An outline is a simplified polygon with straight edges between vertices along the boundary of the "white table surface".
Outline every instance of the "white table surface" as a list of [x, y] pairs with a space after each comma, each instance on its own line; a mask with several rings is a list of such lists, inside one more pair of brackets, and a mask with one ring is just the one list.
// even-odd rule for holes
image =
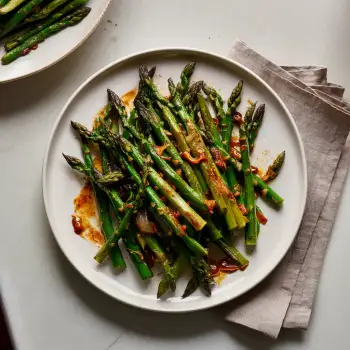
[[142, 311], [123, 305], [98, 291], [80, 276], [61, 253], [50, 231], [43, 205], [41, 186], [41, 169], [43, 156], [51, 129], [60, 110], [73, 91], [94, 72], [113, 60], [140, 50], [164, 46], [184, 46], [200, 48], [226, 55], [233, 39], [240, 38], [275, 62], [282, 64], [321, 64], [329, 66], [329, 79], [348, 88], [346, 96], [350, 97], [350, 63], [349, 26], [350, 1], [346, 0], [297, 0], [291, 1], [269, 0], [217, 0], [212, 2], [200, 0], [113, 0], [107, 14], [93, 35], [78, 50], [63, 61], [34, 77], [0, 86], [0, 157], [1, 171], [0, 192], [1, 196], [0, 291], [15, 345], [20, 350], [46, 350], [165, 349], [254, 349], [258, 350], [269, 349], [349, 349], [350, 295], [349, 264], [350, 231], [347, 222], [350, 206], [350, 182], [348, 177], [325, 263], [310, 327], [307, 332], [283, 331], [277, 342], [255, 332], [226, 322], [209, 311], [184, 315], [165, 315]]

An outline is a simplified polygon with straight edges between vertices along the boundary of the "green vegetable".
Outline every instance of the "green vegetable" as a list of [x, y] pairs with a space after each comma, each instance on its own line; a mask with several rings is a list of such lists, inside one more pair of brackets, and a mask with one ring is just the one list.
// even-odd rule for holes
[[65, 15], [73, 11], [81, 6], [86, 4], [89, 0], [72, 0], [72, 1], [45, 20], [37, 23], [32, 24], [27, 27], [12, 37], [7, 41], [4, 46], [6, 51], [11, 51], [26, 40], [37, 33], [41, 32], [45, 28], [51, 25], [61, 18]]
[[247, 214], [248, 222], [246, 226], [245, 235], [245, 242], [247, 246], [255, 246], [257, 241], [256, 209], [253, 176], [249, 156], [249, 143], [247, 130], [246, 129], [248, 124], [246, 121], [240, 125], [240, 145], [242, 161], [242, 165], [244, 177], [245, 193], [245, 206], [248, 213]]
[[59, 7], [71, 0], [54, 0], [52, 1], [41, 9], [36, 13], [32, 15], [25, 20], [26, 23], [28, 23], [46, 18], [47, 17], [55, 10]]
[[176, 89], [176, 90], [182, 98], [187, 92], [189, 87], [190, 79], [194, 71], [196, 63], [194, 62], [190, 62], [190, 63], [186, 65], [181, 73], [180, 81], [177, 86]]
[[[23, 19], [27, 17], [30, 12], [44, 0], [32, 0], [30, 1], [29, 1], [14, 14], [5, 24], [1, 32], [1, 36], [4, 36], [14, 29], [18, 24], [22, 22]], [[9, 6], [12, 3], [9, 3], [9, 4], [1, 8], [0, 9], [0, 14], [2, 14], [5, 8]]]
[[25, 50], [30, 50], [34, 48], [38, 44], [43, 41], [47, 38], [59, 32], [68, 27], [73, 26], [79, 23], [90, 13], [91, 9], [86, 7], [78, 10], [72, 14], [65, 17], [58, 22], [51, 25], [45, 28], [40, 32], [36, 34], [25, 40], [22, 44], [18, 46], [14, 49], [3, 56], [1, 60], [2, 64], [6, 65], [11, 63], [23, 55], [29, 53]]
[[0, 9], [0, 15], [3, 15], [8, 13], [15, 9], [19, 6], [24, 2], [28, 0], [9, 0], [11, 1], [7, 1], [6, 0], [7, 4], [3, 1], [1, 2], [5, 3]]

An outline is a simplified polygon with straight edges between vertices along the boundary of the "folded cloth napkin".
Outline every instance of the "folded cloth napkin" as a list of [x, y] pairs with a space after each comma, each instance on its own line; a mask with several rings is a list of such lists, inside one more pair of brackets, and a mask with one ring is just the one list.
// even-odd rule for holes
[[284, 102], [291, 113], [296, 123], [305, 147], [308, 169], [309, 186], [305, 213], [295, 242], [281, 263], [269, 277], [250, 292], [225, 306], [225, 319], [258, 330], [276, 339], [282, 327], [306, 329], [309, 323], [314, 298], [322, 267], [323, 261], [350, 161], [350, 139], [349, 135], [350, 121], [350, 106], [342, 100], [344, 88], [327, 82], [327, 71], [326, 67], [305, 66], [301, 67], [277, 66], [241, 42], [236, 40], [228, 56], [253, 71], [272, 87]]

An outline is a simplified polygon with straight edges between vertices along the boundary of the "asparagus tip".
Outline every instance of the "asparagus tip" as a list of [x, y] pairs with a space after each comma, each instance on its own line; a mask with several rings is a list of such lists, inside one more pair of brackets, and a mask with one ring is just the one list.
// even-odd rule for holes
[[152, 79], [154, 77], [156, 70], [156, 66], [153, 66], [148, 72], [148, 77]]
[[108, 87], [107, 91], [108, 99], [110, 103], [119, 106], [117, 107], [122, 107], [122, 102], [119, 96], [114, 92], [110, 89]]

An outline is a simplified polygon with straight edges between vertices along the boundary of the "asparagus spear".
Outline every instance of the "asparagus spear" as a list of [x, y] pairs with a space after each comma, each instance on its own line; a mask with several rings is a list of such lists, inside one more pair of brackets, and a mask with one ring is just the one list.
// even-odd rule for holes
[[174, 263], [168, 270], [164, 275], [158, 286], [157, 297], [158, 299], [162, 296], [170, 289], [175, 292], [175, 289], [176, 285], [174, 285], [174, 281], [175, 281], [179, 278], [180, 274], [183, 269], [184, 261], [185, 263], [183, 256], [180, 255], [175, 261]]
[[259, 190], [259, 194], [264, 198], [268, 199], [269, 200], [273, 203], [278, 205], [278, 206], [282, 204], [284, 200], [279, 194], [278, 194], [267, 184], [258, 176], [256, 174], [252, 174], [253, 181], [253, 185]]
[[217, 116], [220, 122], [221, 123], [224, 119], [226, 117], [223, 108], [223, 100], [219, 93], [212, 87], [205, 83], [204, 82], [203, 89], [203, 90], [210, 100], [214, 106]]
[[45, 20], [38, 23], [31, 24], [31, 25], [18, 33], [5, 43], [4, 47], [6, 51], [10, 51], [22, 43], [27, 39], [35, 34], [40, 32], [45, 28], [51, 25], [61, 18], [65, 15], [86, 4], [89, 0], [70, 0], [72, 1]]
[[36, 13], [27, 18], [26, 17], [25, 23], [28, 23], [46, 18], [47, 17], [55, 10], [60, 6], [64, 5], [67, 2], [71, 0], [53, 0], [41, 9]]
[[6, 65], [11, 63], [27, 52], [26, 50], [32, 49], [36, 45], [52, 35], [70, 26], [73, 26], [79, 23], [90, 13], [91, 9], [87, 7], [78, 10], [72, 14], [65, 17], [58, 22], [53, 24], [49, 27], [45, 28], [40, 32], [25, 40], [22, 44], [18, 46], [14, 49], [3, 56], [1, 60], [2, 64]]
[[109, 237], [104, 245], [100, 249], [94, 258], [98, 263], [102, 263], [107, 256], [113, 248], [117, 243], [120, 238], [124, 236], [128, 228], [129, 223], [133, 214], [135, 213], [142, 203], [143, 196], [145, 191], [148, 174], [146, 171], [141, 181], [141, 184], [134, 200], [133, 203], [129, 203], [128, 208], [116, 231]]
[[[14, 14], [3, 27], [1, 32], [1, 36], [4, 36], [14, 29], [33, 9], [40, 4], [43, 0], [32, 0], [30, 1], [29, 1]], [[0, 15], [4, 9], [4, 7], [0, 9]], [[9, 4], [5, 6], [5, 7], [9, 6]]]
[[252, 173], [249, 156], [249, 147], [248, 134], [246, 129], [249, 124], [249, 120], [241, 124], [240, 129], [240, 145], [242, 160], [242, 164], [244, 176], [245, 188], [245, 194], [246, 208], [248, 212], [247, 217], [249, 221], [247, 224], [245, 234], [245, 240], [246, 246], [256, 246], [257, 236], [256, 213], [255, 198], [253, 178]]
[[229, 257], [233, 259], [239, 263], [241, 267], [244, 267], [248, 265], [249, 263], [249, 261], [234, 247], [227, 245], [223, 240], [219, 240], [215, 242]]
[[[94, 190], [95, 195], [99, 210], [99, 214], [100, 220], [102, 224], [102, 230], [104, 234], [106, 239], [110, 238], [114, 234], [114, 229], [111, 217], [110, 218], [108, 203], [108, 199], [103, 191], [93, 182], [91, 182]], [[93, 163], [88, 145], [86, 140], [83, 137], [82, 139], [81, 145], [84, 157], [86, 173], [89, 177], [89, 178], [93, 179]], [[110, 257], [112, 261], [113, 266], [116, 267], [125, 268], [126, 265], [121, 252], [118, 244], [110, 251]], [[84, 164], [75, 158], [63, 155], [70, 166], [74, 169], [78, 170], [84, 166]]]
[[193, 73], [195, 68], [196, 62], [190, 62], [190, 63], [186, 65], [181, 73], [180, 80], [176, 88], [176, 90], [182, 98], [187, 92], [189, 87], [190, 79]]
[[237, 107], [240, 105], [241, 99], [241, 94], [243, 86], [243, 82], [241, 79], [238, 83], [233, 90], [227, 102], [228, 106], [227, 110], [225, 114], [225, 118], [221, 119], [220, 122], [221, 133], [226, 150], [229, 151], [230, 144], [233, 128], [233, 124], [232, 119], [233, 115], [236, 111]]
[[252, 103], [248, 108], [245, 114], [244, 121], [244, 122], [246, 125], [247, 138], [248, 136], [249, 138], [249, 134], [252, 126], [254, 114], [257, 104], [257, 102], [253, 103]]
[[[71, 168], [81, 173], [87, 177], [89, 181], [102, 190], [106, 193], [113, 203], [114, 199], [112, 198], [114, 197], [113, 192], [116, 192], [108, 187], [104, 185], [112, 183], [105, 180], [106, 179], [105, 177], [97, 178], [95, 170], [92, 170], [77, 158], [63, 154], [64, 157]], [[118, 208], [120, 212], [120, 206], [116, 207]], [[120, 178], [118, 174], [117, 178]], [[115, 183], [115, 181], [112, 182]]]
[[257, 222], [258, 220], [259, 224], [266, 225], [266, 224], [268, 220], [265, 216], [261, 209], [257, 206], [256, 207]]
[[[123, 241], [132, 261], [142, 280], [144, 280], [154, 277], [152, 272], [145, 261], [145, 260], [136, 239], [136, 228], [133, 224], [129, 226], [129, 233], [123, 239]], [[125, 205], [121, 199], [118, 194], [114, 189], [110, 189], [111, 195], [111, 201], [115, 216], [120, 222], [121, 218], [121, 213], [124, 209]], [[102, 162], [102, 170], [104, 175], [108, 173], [109, 169], [109, 156], [105, 147], [102, 144], [100, 147], [100, 151]], [[107, 109], [104, 119], [110, 118], [110, 109]]]
[[210, 268], [207, 262], [202, 258], [192, 256], [186, 247], [182, 243], [180, 240], [174, 239], [173, 241], [175, 249], [179, 255], [184, 257], [191, 266], [192, 268], [193, 276], [189, 282], [181, 298], [185, 298], [192, 294], [199, 286], [201, 286], [206, 295], [209, 296], [211, 295], [211, 288], [215, 283], [211, 275]]
[[142, 253], [135, 237], [135, 233], [133, 229], [130, 233], [123, 238], [123, 241], [128, 252], [138, 273], [142, 280], [146, 280], [152, 278], [153, 276], [152, 270], [150, 269], [145, 261]]
[[0, 9], [0, 15], [2, 15], [6, 14], [10, 12], [19, 6], [24, 2], [28, 0], [9, 0], [11, 1], [7, 1], [7, 5], [4, 0], [3, 3], [5, 3]]
[[272, 180], [276, 178], [278, 175], [283, 165], [285, 158], [285, 151], [284, 151], [278, 155], [272, 164], [272, 165], [269, 166], [268, 169], [262, 178], [263, 181], [267, 182]]
[[[205, 84], [203, 89], [213, 104], [219, 119], [221, 135], [221, 140], [222, 146], [225, 151], [229, 153], [230, 151], [230, 145], [231, 137], [233, 129], [233, 125], [231, 115], [236, 109], [240, 102], [241, 98], [240, 96], [242, 88], [243, 83], [244, 82], [240, 81], [233, 91], [228, 101], [228, 105], [229, 105], [227, 113], [224, 112], [223, 107], [223, 102], [222, 98], [214, 88], [209, 86]], [[225, 173], [227, 180], [228, 185], [230, 189], [235, 195], [240, 205], [244, 205], [244, 201], [240, 186], [238, 183], [233, 165], [228, 165], [227, 171]]]
[[193, 103], [194, 99], [196, 99], [197, 93], [199, 93], [203, 87], [204, 83], [203, 81], [198, 81], [191, 85], [186, 94], [182, 99], [183, 105], [187, 107], [188, 106], [192, 103]]
[[258, 132], [259, 129], [263, 120], [264, 115], [265, 111], [265, 105], [263, 104], [256, 109], [252, 123], [249, 135], [250, 151], [252, 152], [255, 146], [255, 142]]

